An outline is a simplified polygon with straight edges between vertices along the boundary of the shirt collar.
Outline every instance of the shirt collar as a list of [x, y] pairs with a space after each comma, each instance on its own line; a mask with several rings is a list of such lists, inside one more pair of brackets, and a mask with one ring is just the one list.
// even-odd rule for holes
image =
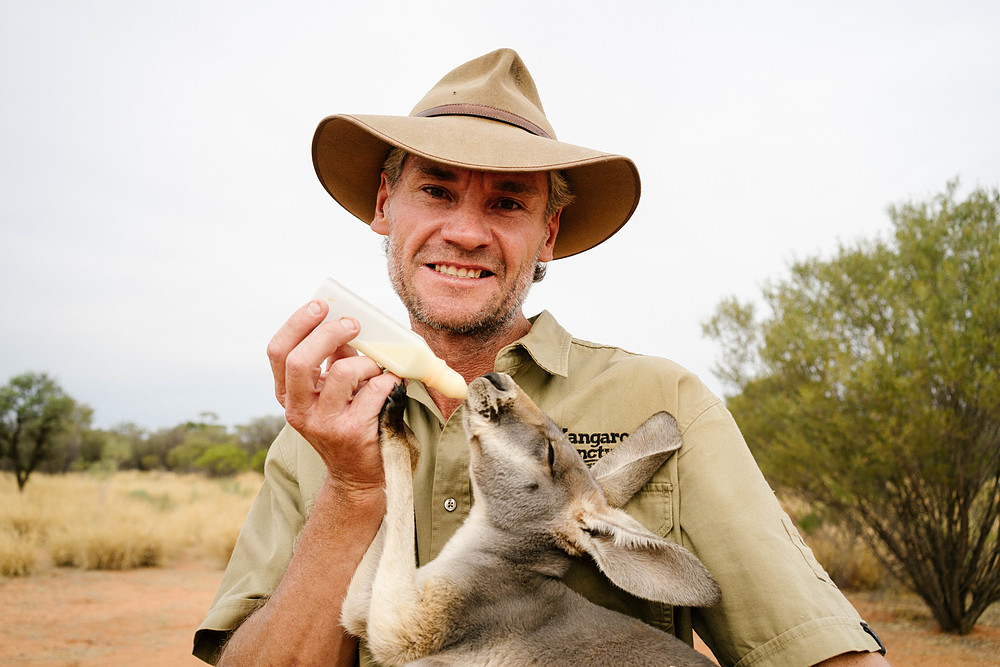
[[[548, 373], [564, 377], [568, 376], [569, 359], [572, 337], [555, 319], [548, 311], [544, 311], [528, 320], [532, 325], [528, 333], [520, 339], [502, 349], [495, 359], [495, 368], [500, 371], [518, 365], [525, 352], [530, 356], [533, 362]], [[422, 382], [408, 382], [407, 395], [426, 406], [443, 422], [443, 418]]]
[[497, 367], [499, 368], [503, 359], [516, 354], [517, 350], [522, 349], [528, 353], [534, 362], [548, 373], [564, 377], [568, 375], [569, 359], [572, 337], [555, 319], [548, 311], [543, 311], [538, 315], [528, 320], [533, 324], [525, 336], [502, 350], [497, 357]]

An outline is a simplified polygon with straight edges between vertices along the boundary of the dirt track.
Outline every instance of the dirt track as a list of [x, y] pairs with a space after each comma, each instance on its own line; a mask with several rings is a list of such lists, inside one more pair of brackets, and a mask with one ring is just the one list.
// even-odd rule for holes
[[146, 569], [118, 572], [96, 571], [88, 572], [62, 568], [34, 576], [0, 581], [0, 665], [52, 665], [166, 667], [204, 664], [190, 655], [192, 631], [199, 624], [213, 597], [221, 575], [220, 570], [195, 563], [188, 563], [171, 569]]
[[[197, 563], [185, 563], [175, 567], [117, 572], [90, 572], [61, 568], [25, 578], [0, 580], [0, 665], [183, 667], [203, 664], [190, 655], [192, 633], [209, 606], [222, 572], [218, 568]], [[1000, 663], [1000, 613], [987, 617], [968, 638], [939, 634], [921, 606], [913, 599], [886, 597], [873, 601], [871, 596], [853, 596], [852, 600], [889, 647], [889, 660], [895, 667], [992, 666]]]

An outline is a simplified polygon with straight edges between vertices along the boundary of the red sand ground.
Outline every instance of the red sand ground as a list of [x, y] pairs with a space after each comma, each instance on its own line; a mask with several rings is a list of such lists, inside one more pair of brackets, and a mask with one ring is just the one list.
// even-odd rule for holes
[[[203, 664], [190, 655], [191, 637], [209, 605], [221, 575], [219, 568], [189, 561], [169, 568], [146, 569], [120, 572], [89, 572], [62, 568], [49, 570], [26, 578], [0, 579], [0, 665], [181, 667]], [[967, 638], [941, 634], [917, 601], [910, 598], [865, 594], [851, 598], [889, 648], [888, 658], [895, 667], [992, 666], [1000, 664], [1000, 614], [987, 617]]]

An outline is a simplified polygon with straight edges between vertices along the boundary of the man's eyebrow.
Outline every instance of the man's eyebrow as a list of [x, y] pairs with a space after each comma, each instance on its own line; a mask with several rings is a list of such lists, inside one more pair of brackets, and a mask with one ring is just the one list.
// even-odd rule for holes
[[418, 166], [418, 171], [424, 176], [438, 180], [448, 182], [453, 182], [458, 179], [455, 172], [445, 167], [432, 164], [424, 164]]
[[539, 188], [533, 183], [512, 179], [500, 181], [496, 184], [495, 189], [512, 194], [527, 195], [534, 195], [539, 193]]

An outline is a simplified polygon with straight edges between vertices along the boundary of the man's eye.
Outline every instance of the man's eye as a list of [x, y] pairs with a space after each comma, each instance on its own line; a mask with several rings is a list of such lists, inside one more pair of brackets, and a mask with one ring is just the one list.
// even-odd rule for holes
[[426, 186], [422, 189], [429, 195], [436, 198], [445, 197], [447, 194], [445, 189], [437, 186]]
[[498, 202], [498, 207], [504, 210], [512, 211], [516, 210], [520, 210], [522, 207], [519, 202], [513, 200], [505, 199]]

